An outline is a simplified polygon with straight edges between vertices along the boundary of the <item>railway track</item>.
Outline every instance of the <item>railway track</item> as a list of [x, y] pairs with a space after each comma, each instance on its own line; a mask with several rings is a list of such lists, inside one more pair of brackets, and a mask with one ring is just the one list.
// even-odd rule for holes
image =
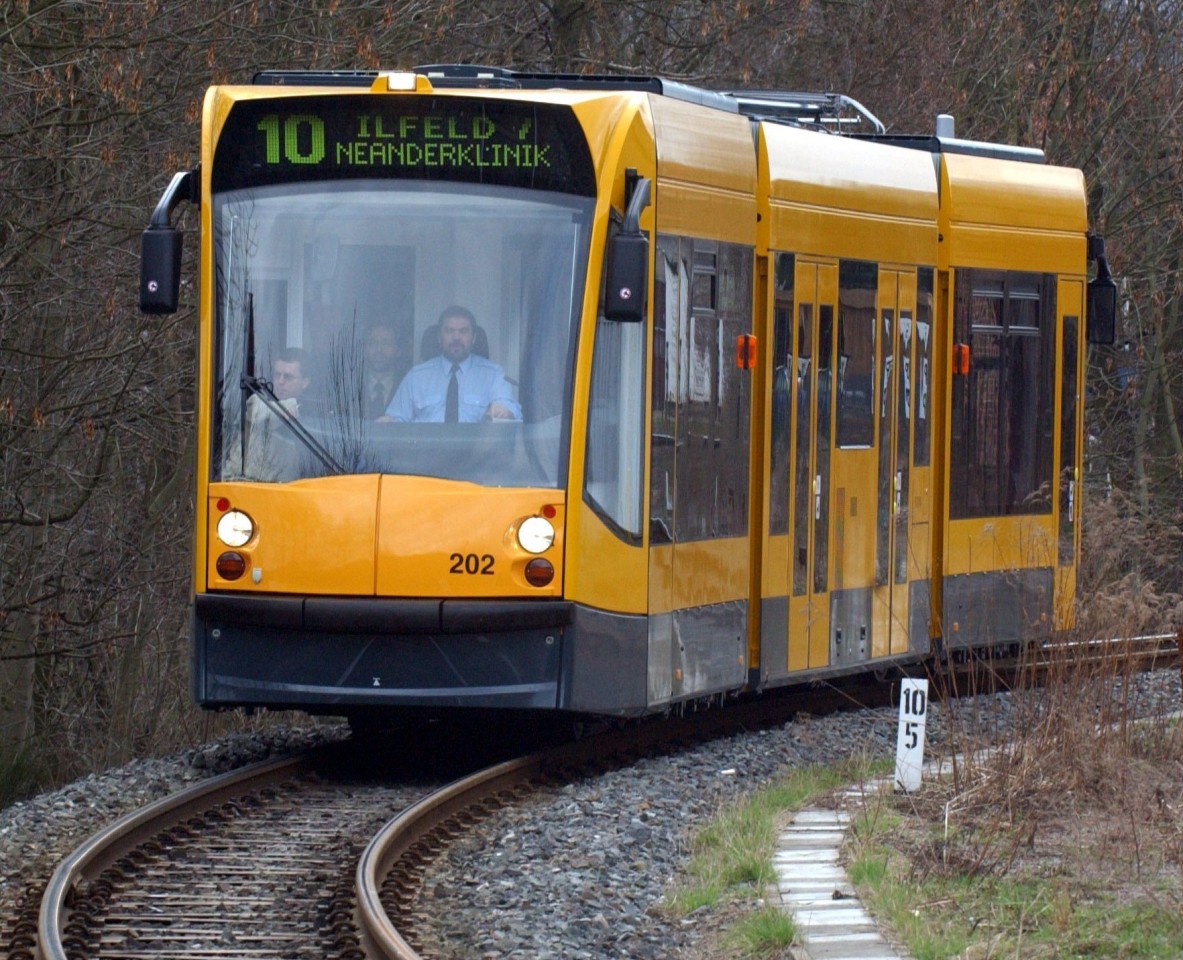
[[415, 958], [424, 946], [416, 938], [418, 885], [425, 867], [453, 840], [501, 806], [523, 802], [539, 786], [560, 784], [626, 763], [649, 750], [673, 750], [688, 737], [698, 741], [757, 720], [771, 705], [753, 702], [695, 717], [629, 727], [493, 765], [438, 789], [385, 783], [339, 772], [343, 761], [310, 754], [250, 767], [202, 783], [129, 814], [93, 836], [57, 867], [42, 897], [33, 937], [29, 918], [17, 923], [8, 960], [210, 958]]
[[200, 784], [136, 811], [96, 834], [58, 866], [41, 901], [36, 948], [27, 955], [50, 960], [107, 957], [148, 960], [155, 958], [362, 958], [353, 909], [352, 866], [366, 842], [383, 822], [431, 789], [425, 786], [386, 785], [343, 773], [336, 761], [313, 753], [245, 768]]
[[[794, 696], [734, 704], [691, 718], [644, 724], [486, 767], [443, 788], [379, 783], [375, 777], [342, 772], [341, 759], [312, 754], [254, 766], [203, 783], [126, 816], [89, 840], [58, 866], [42, 899], [34, 937], [28, 920], [15, 928], [9, 960], [96, 958], [225, 957], [393, 958], [411, 960], [432, 952], [416, 932], [425, 909], [420, 890], [426, 870], [448, 845], [501, 807], [523, 803], [535, 790], [589, 776], [655, 750], [676, 750], [679, 742], [715, 737], [731, 730], [781, 722], [800, 709], [823, 714], [839, 701], [863, 703], [881, 699], [886, 685], [852, 681], [798, 689]], [[1119, 648], [1085, 643], [1046, 651], [1040, 659], [988, 660], [988, 672], [1000, 684], [1024, 670], [1049, 670], [1064, 657], [1093, 665], [1116, 659], [1125, 670], [1179, 662], [1175, 635], [1138, 638]], [[976, 667], [969, 659], [955, 668], [963, 675]]]
[[1124, 674], [1179, 666], [1183, 648], [1183, 633], [1147, 635], [1121, 639], [1057, 640], [1023, 650], [989, 650], [978, 654], [959, 650], [945, 663], [929, 663], [927, 670], [941, 696], [956, 697], [984, 692], [1038, 686], [1071, 676], [1113, 677]]

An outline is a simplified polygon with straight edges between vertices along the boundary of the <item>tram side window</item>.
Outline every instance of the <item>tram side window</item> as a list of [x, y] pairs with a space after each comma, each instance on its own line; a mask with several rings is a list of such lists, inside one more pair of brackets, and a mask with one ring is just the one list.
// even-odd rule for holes
[[970, 372], [954, 377], [951, 513], [956, 518], [1049, 513], [1051, 508], [1051, 478], [1054, 404], [1055, 326], [1054, 277], [1033, 274], [960, 270], [956, 276], [955, 341], [970, 346]]
[[679, 305], [685, 286], [680, 275], [677, 238], [659, 235], [655, 260], [653, 323], [652, 423], [650, 441], [650, 544], [671, 543], [674, 535], [674, 500], [676, 492], [675, 455], [677, 428], [678, 368], [678, 327]]
[[718, 347], [718, 382], [714, 429], [717, 477], [712, 496], [716, 512], [716, 536], [741, 536], [748, 531], [748, 509], [752, 375], [747, 371], [741, 370], [734, 361], [734, 346], [739, 335], [753, 331], [752, 316], [753, 253], [751, 248], [735, 244], [719, 244], [717, 282], [717, 304], [720, 339]]
[[917, 388], [914, 449], [914, 461], [916, 466], [929, 466], [931, 454], [931, 425], [930, 390], [933, 347], [933, 291], [934, 273], [932, 268], [920, 268], [918, 275], [917, 308]]
[[795, 256], [789, 253], [777, 253], [775, 258], [772, 374], [771, 433], [769, 456], [770, 472], [769, 534], [784, 535], [788, 533], [789, 515], [789, 477], [792, 399], [795, 380], [792, 374], [792, 338], [794, 327], [794, 306]]
[[685, 542], [744, 534], [747, 530], [750, 409], [750, 374], [737, 368], [732, 355], [737, 336], [751, 330], [752, 248], [708, 240], [662, 235], [658, 239], [654, 282], [652, 408], [650, 444], [650, 543]]
[[837, 445], [841, 448], [870, 447], [874, 441], [874, 420], [875, 302], [878, 285], [878, 267], [876, 263], [844, 260], [839, 264], [839, 339], [837, 411]]
[[631, 544], [641, 540], [644, 424], [644, 372], [645, 324], [604, 320], [603, 315], [603, 285], [595, 332], [586, 444], [587, 460], [585, 483], [585, 499], [622, 539]]
[[711, 242], [681, 238], [680, 243], [683, 272], [689, 279], [690, 303], [679, 319], [679, 378], [675, 518], [675, 539], [682, 542], [712, 538], [718, 535], [716, 504], [713, 497], [717, 448], [715, 444], [716, 409], [719, 401], [719, 367], [720, 329], [716, 303], [717, 275], [717, 246]]

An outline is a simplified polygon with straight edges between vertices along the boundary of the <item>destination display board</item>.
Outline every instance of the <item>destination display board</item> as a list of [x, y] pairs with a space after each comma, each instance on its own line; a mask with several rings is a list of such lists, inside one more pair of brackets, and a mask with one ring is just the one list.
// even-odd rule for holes
[[304, 181], [370, 178], [457, 181], [538, 189], [589, 196], [595, 193], [594, 172], [586, 140], [573, 112], [567, 106], [502, 100], [431, 96], [335, 95], [288, 97], [238, 102], [231, 110], [217, 141], [211, 183], [215, 192]]

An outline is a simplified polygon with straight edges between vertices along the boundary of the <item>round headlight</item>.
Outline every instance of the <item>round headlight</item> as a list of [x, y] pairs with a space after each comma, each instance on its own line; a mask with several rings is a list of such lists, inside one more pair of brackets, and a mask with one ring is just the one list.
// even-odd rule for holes
[[544, 552], [553, 545], [555, 537], [555, 528], [546, 518], [535, 516], [523, 521], [519, 526], [517, 535], [518, 541], [522, 548], [528, 552], [538, 554]]
[[249, 516], [241, 511], [231, 510], [224, 514], [219, 520], [217, 526], [217, 536], [225, 545], [236, 548], [245, 545], [252, 537], [254, 533], [254, 527], [253, 522]]

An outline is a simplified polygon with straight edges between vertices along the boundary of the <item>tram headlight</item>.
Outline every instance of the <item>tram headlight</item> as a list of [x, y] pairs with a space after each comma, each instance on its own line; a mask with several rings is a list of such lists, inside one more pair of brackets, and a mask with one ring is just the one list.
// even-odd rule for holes
[[538, 554], [543, 553], [553, 545], [555, 538], [555, 529], [548, 519], [538, 516], [532, 516], [523, 521], [518, 527], [517, 536], [519, 545], [529, 553]]
[[251, 539], [254, 533], [254, 523], [248, 515], [238, 510], [230, 510], [219, 519], [217, 526], [217, 535], [220, 541], [229, 547], [236, 548], [243, 546]]

